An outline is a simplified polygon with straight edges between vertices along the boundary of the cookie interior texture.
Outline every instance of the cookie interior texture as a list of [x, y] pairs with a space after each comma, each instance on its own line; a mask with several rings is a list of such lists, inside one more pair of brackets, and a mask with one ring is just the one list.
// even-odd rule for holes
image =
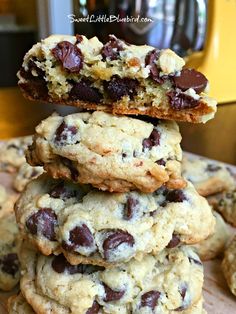
[[52, 35], [33, 46], [25, 56], [21, 70], [18, 72], [19, 84], [25, 96], [33, 100], [39, 99], [49, 102], [71, 105], [87, 109], [107, 111], [116, 114], [132, 114], [147, 115], [159, 118], [200, 123], [213, 118], [216, 111], [216, 101], [206, 95], [208, 88], [208, 82], [204, 75], [192, 69], [183, 69], [185, 61], [169, 49], [159, 50], [147, 45], [141, 46], [131, 45], [111, 35], [108, 42], [104, 45], [95, 37], [88, 39], [84, 36], [78, 36]]

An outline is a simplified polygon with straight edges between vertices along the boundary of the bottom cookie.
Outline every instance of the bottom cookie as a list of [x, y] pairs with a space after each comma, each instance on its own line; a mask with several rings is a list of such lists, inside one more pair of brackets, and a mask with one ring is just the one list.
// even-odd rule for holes
[[232, 293], [236, 296], [236, 235], [226, 250], [224, 254], [224, 258], [222, 262], [222, 267], [223, 273], [226, 279], [228, 285]]
[[177, 311], [181, 313], [203, 313], [198, 311], [189, 311], [201, 298], [203, 279], [203, 269], [201, 261], [191, 248], [185, 246], [166, 250], [156, 256], [146, 255], [142, 261], [131, 260], [130, 262], [111, 269], [105, 269], [104, 267], [82, 264], [75, 266], [70, 265], [62, 255], [56, 256], [43, 256], [24, 244], [20, 256], [23, 272], [21, 280], [21, 292], [36, 313], [49, 314], [67, 314], [124, 313], [173, 313]]

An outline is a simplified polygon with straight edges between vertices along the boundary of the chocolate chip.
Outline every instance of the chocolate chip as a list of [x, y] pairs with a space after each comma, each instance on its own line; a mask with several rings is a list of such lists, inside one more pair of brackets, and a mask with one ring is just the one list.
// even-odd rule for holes
[[213, 172], [215, 172], [220, 170], [223, 168], [221, 166], [213, 164], [208, 164], [206, 168], [206, 171]]
[[74, 126], [69, 126], [63, 121], [57, 129], [55, 133], [55, 138], [54, 140], [56, 144], [60, 145], [64, 145], [71, 144], [75, 142], [74, 138], [77, 133], [77, 128]]
[[75, 166], [74, 165], [72, 161], [64, 157], [61, 157], [60, 159], [63, 164], [70, 170], [71, 178], [72, 180], [76, 182], [78, 179], [79, 173]]
[[[184, 303], [184, 300], [186, 295], [187, 289], [187, 285], [184, 283], [183, 285], [179, 287], [179, 292], [182, 298], [183, 303]], [[181, 306], [175, 309], [175, 311], [182, 311], [187, 308], [188, 304], [184, 304]]]
[[119, 58], [120, 54], [120, 51], [124, 50], [124, 44], [121, 40], [117, 38], [113, 35], [109, 35], [109, 41], [102, 47], [101, 54], [103, 58], [104, 62], [107, 59], [111, 60], [115, 60]]
[[97, 314], [99, 312], [100, 306], [96, 301], [95, 299], [92, 305], [86, 312], [86, 314]]
[[140, 307], [150, 307], [153, 312], [158, 303], [158, 300], [161, 294], [160, 292], [155, 290], [150, 290], [152, 291], [147, 292], [141, 296], [141, 303]]
[[52, 53], [55, 58], [62, 63], [63, 68], [67, 70], [68, 72], [73, 73], [79, 73], [81, 69], [83, 66], [83, 56], [81, 50], [75, 45], [67, 41], [62, 41], [56, 45], [56, 47], [51, 50]]
[[76, 34], [76, 40], [75, 45], [79, 44], [80, 43], [83, 41], [83, 36], [78, 34]]
[[175, 76], [174, 75], [173, 80], [175, 87], [176, 87], [184, 91], [185, 91], [190, 88], [193, 88], [198, 94], [205, 90], [205, 89], [207, 85], [208, 81], [205, 76], [201, 73], [193, 69], [183, 69], [180, 73], [180, 75], [179, 76]]
[[159, 134], [158, 130], [154, 129], [153, 130], [150, 135], [149, 138], [145, 138], [142, 143], [143, 149], [143, 150], [148, 149], [149, 151], [152, 147], [157, 146], [160, 144], [160, 132]]
[[59, 255], [54, 257], [52, 261], [51, 265], [55, 272], [60, 273], [62, 273], [67, 272], [67, 273], [72, 275], [77, 273], [86, 274], [91, 274], [98, 271], [103, 271], [104, 269], [104, 267], [102, 267], [94, 265], [83, 265], [85, 264], [72, 265], [67, 261], [63, 254], [61, 254]]
[[168, 96], [170, 102], [170, 106], [175, 110], [179, 110], [193, 108], [197, 107], [199, 105], [199, 101], [190, 96], [180, 92], [176, 91], [170, 91], [165, 94]]
[[139, 84], [137, 80], [136, 79], [124, 78], [120, 78], [117, 76], [113, 76], [109, 82], [103, 85], [109, 97], [110, 98], [115, 101], [119, 100], [124, 96], [129, 96], [132, 100], [135, 95], [137, 95], [137, 89]]
[[102, 97], [102, 95], [97, 88], [91, 86], [91, 83], [87, 80], [81, 80], [80, 82], [76, 83], [74, 83], [72, 88], [69, 94], [70, 98], [74, 99], [74, 100], [78, 99], [78, 100], [91, 102], [98, 103], [101, 101]]
[[110, 251], [116, 250], [120, 245], [125, 244], [126, 244], [132, 247], [133, 246], [135, 242], [133, 236], [127, 232], [119, 229], [115, 229], [117, 230], [111, 230], [108, 234], [107, 238], [104, 240], [103, 245], [104, 255], [105, 259], [109, 260]]
[[202, 266], [202, 262], [201, 261], [196, 259], [192, 257], [188, 257], [190, 262], [192, 262], [198, 265]]
[[160, 54], [160, 50], [156, 49], [153, 50], [148, 52], [148, 53], [145, 58], [145, 65], [148, 66], [149, 64], [150, 68], [150, 76], [155, 82], [159, 84], [163, 84], [165, 80], [166, 76], [160, 77], [160, 69], [158, 69], [156, 62], [158, 61]]
[[48, 239], [52, 241], [56, 241], [55, 231], [55, 227], [57, 224], [57, 217], [54, 211], [50, 208], [42, 208], [28, 218], [26, 222], [26, 226], [30, 233], [34, 235], [39, 234], [37, 235], [42, 235]]
[[[46, 81], [41, 77], [34, 76], [30, 74], [26, 76], [28, 77], [28, 78], [26, 82], [23, 83], [19, 83], [19, 85], [25, 92], [28, 95], [35, 99], [46, 100], [47, 100], [48, 94], [48, 90]], [[25, 73], [29, 73], [30, 72], [26, 72], [22, 69], [20, 70], [20, 74], [22, 77], [26, 77]]]
[[102, 283], [104, 287], [105, 293], [105, 297], [103, 299], [104, 302], [117, 301], [121, 299], [125, 293], [125, 290], [116, 291], [111, 289], [111, 288], [104, 283]]
[[180, 242], [180, 238], [176, 235], [174, 234], [173, 233], [172, 238], [169, 243], [168, 242], [167, 248], [173, 248], [177, 246]]
[[169, 202], [182, 202], [187, 199], [186, 198], [182, 190], [168, 190], [167, 194], [166, 195], [166, 200]]
[[9, 254], [3, 256], [0, 260], [1, 270], [4, 272], [13, 276], [15, 276], [15, 275], [19, 269], [19, 262], [17, 254], [13, 253], [9, 253]]
[[127, 202], [124, 208], [124, 212], [123, 216], [125, 220], [129, 220], [133, 218], [135, 210], [136, 210], [136, 206], [139, 204], [138, 200], [133, 198], [134, 197], [129, 197], [127, 200]]
[[65, 200], [74, 197], [76, 197], [76, 191], [71, 189], [66, 188], [64, 182], [62, 181], [53, 186], [49, 192], [50, 197], [58, 199], [56, 198], [59, 198]]
[[89, 228], [84, 224], [80, 225], [82, 226], [77, 226], [73, 229], [70, 231], [69, 242], [70, 243], [63, 242], [62, 245], [64, 249], [69, 251], [74, 250], [79, 247], [92, 247], [94, 244], [94, 239], [92, 234]]
[[158, 163], [156, 164], [164, 166], [166, 165], [166, 162], [163, 158], [158, 160], [154, 163]]

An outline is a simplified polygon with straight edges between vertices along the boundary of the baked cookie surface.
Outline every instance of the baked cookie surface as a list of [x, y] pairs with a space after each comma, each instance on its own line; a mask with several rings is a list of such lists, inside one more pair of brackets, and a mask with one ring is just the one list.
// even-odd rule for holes
[[233, 226], [236, 227], [236, 189], [220, 194], [218, 198], [213, 201], [214, 207], [214, 209], [218, 211], [224, 218], [225, 220]]
[[14, 177], [13, 184], [14, 189], [19, 192], [22, 192], [27, 184], [33, 179], [37, 177], [44, 172], [42, 167], [33, 167], [28, 164], [29, 163], [25, 163], [21, 165]]
[[[188, 243], [195, 243], [208, 237], [213, 231], [215, 222], [210, 207], [205, 199], [197, 194], [193, 186], [189, 182], [186, 188], [178, 190], [170, 190], [164, 187], [151, 194], [145, 194], [136, 192], [122, 193], [111, 193], [99, 191], [86, 186], [50, 179], [45, 174], [37, 179], [30, 182], [15, 206], [16, 217], [23, 237], [28, 239], [45, 255], [62, 251], [71, 264], [88, 263], [110, 266], [114, 264], [129, 260], [133, 257], [139, 260], [147, 253], [153, 252], [158, 253], [167, 246], [172, 247], [177, 245], [181, 242]], [[195, 221], [201, 221], [201, 227]]]
[[222, 262], [222, 270], [228, 285], [232, 293], [236, 296], [236, 236], [235, 236], [230, 244], [227, 248], [224, 254], [224, 258]]
[[14, 295], [9, 298], [7, 304], [8, 313], [11, 314], [34, 314], [36, 313], [32, 308], [27, 302], [23, 296], [22, 293], [17, 294], [19, 295]]
[[201, 296], [203, 280], [203, 268], [198, 256], [190, 248], [184, 247], [164, 250], [161, 254], [155, 256], [151, 255], [145, 256], [143, 260], [138, 262], [134, 260], [113, 269], [106, 269], [102, 267], [81, 264], [76, 266], [70, 265], [62, 255], [46, 257], [24, 246], [20, 258], [23, 269], [23, 276], [21, 280], [21, 290], [28, 303], [32, 306], [35, 311], [41, 313], [61, 314], [68, 313], [164, 313], [172, 313], [176, 311], [186, 313], [195, 313], [189, 310], [201, 300]]
[[0, 184], [0, 219], [5, 216], [12, 212], [13, 212], [15, 202], [17, 198], [17, 195], [15, 195], [12, 193], [8, 193], [6, 189], [3, 185]]
[[147, 115], [159, 118], [200, 123], [213, 118], [216, 111], [216, 101], [207, 96], [208, 82], [204, 75], [192, 69], [183, 69], [185, 61], [169, 49], [159, 50], [149, 46], [137, 46], [128, 44], [112, 35], [109, 37], [109, 41], [104, 45], [95, 37], [88, 39], [84, 36], [79, 35], [75, 36], [53, 35], [34, 45], [25, 56], [22, 68], [18, 73], [19, 85], [26, 97], [32, 100], [37, 99], [55, 103], [75, 106], [86, 109], [106, 111], [115, 114], [132, 114]]
[[155, 121], [156, 125], [130, 117], [115, 116], [101, 112], [77, 113], [62, 117], [54, 114], [41, 122], [37, 127], [33, 142], [26, 153], [27, 161], [33, 166], [43, 165], [45, 170], [53, 177], [66, 179], [85, 184], [89, 183], [102, 190], [108, 190], [112, 192], [123, 192], [138, 189], [146, 193], [153, 192], [164, 183], [173, 188], [182, 188], [186, 183], [181, 177], [180, 172], [182, 153], [180, 146], [181, 137], [177, 124], [170, 121]]

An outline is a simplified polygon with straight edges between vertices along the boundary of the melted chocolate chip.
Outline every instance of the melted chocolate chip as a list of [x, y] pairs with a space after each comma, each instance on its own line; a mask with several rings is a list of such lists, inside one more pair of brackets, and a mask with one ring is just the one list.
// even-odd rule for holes
[[133, 246], [135, 242], [133, 236], [127, 232], [119, 229], [118, 229], [108, 232], [108, 237], [104, 240], [103, 245], [104, 255], [105, 259], [109, 259], [109, 255], [110, 251], [117, 249], [120, 245], [125, 244], [126, 244], [132, 247]]
[[160, 132], [159, 134], [158, 130], [154, 129], [153, 130], [150, 135], [149, 138], [145, 138], [142, 143], [143, 146], [143, 150], [148, 149], [150, 150], [152, 147], [157, 146], [160, 144]]
[[70, 170], [71, 175], [71, 179], [76, 182], [78, 179], [79, 173], [77, 169], [75, 167], [72, 161], [64, 157], [60, 157], [62, 158], [60, 159], [63, 164]]
[[125, 293], [125, 290], [117, 291], [112, 290], [111, 288], [104, 283], [103, 284], [105, 292], [105, 297], [103, 299], [104, 302], [116, 301], [121, 299]]
[[145, 59], [145, 63], [146, 67], [148, 64], [150, 67], [150, 76], [155, 82], [159, 84], [163, 84], [165, 80], [165, 77], [160, 77], [160, 68], [159, 70], [156, 63], [159, 58], [160, 54], [160, 50], [156, 49], [153, 50], [148, 52]]
[[169, 202], [182, 202], [187, 199], [186, 198], [182, 190], [168, 190], [166, 196], [166, 200]]
[[78, 34], [76, 34], [76, 40], [75, 45], [79, 44], [80, 43], [83, 41], [83, 36]]
[[102, 47], [101, 54], [103, 58], [104, 62], [107, 59], [111, 60], [115, 60], [119, 58], [120, 54], [120, 51], [124, 50], [124, 43], [119, 39], [118, 39], [113, 35], [109, 35], [109, 41]]
[[[188, 285], [184, 284], [180, 287], [179, 288], [179, 292], [182, 298], [183, 303], [186, 295], [187, 290], [187, 286]], [[188, 305], [187, 304], [183, 304], [183, 305], [175, 309], [175, 311], [182, 311], [187, 308]]]
[[163, 158], [158, 160], [154, 163], [158, 163], [156, 164], [164, 166], [166, 165], [166, 162]]
[[74, 137], [77, 133], [77, 128], [74, 126], [69, 126], [63, 121], [57, 129], [55, 133], [55, 138], [54, 140], [56, 144], [61, 145], [65, 145], [74, 143]]
[[4, 272], [13, 276], [15, 276], [15, 275], [19, 269], [19, 262], [17, 254], [13, 253], [10, 253], [4, 256], [0, 259], [1, 270]]
[[52, 241], [56, 241], [55, 231], [55, 227], [57, 224], [57, 217], [54, 211], [50, 208], [42, 208], [28, 218], [26, 222], [26, 226], [30, 233], [34, 235], [38, 234], [43, 236]]
[[86, 314], [97, 314], [99, 312], [100, 306], [94, 299], [94, 301], [92, 305], [86, 312]]
[[218, 170], [222, 169], [222, 167], [218, 165], [212, 164], [208, 164], [206, 168], [206, 171], [213, 172], [220, 171]]
[[83, 56], [81, 50], [75, 45], [67, 41], [62, 41], [56, 45], [56, 47], [51, 50], [52, 53], [55, 58], [62, 63], [63, 68], [69, 72], [74, 73], [79, 73], [83, 65]]
[[196, 259], [192, 257], [189, 257], [189, 261], [201, 266], [202, 266], [202, 262], [201, 261]]
[[82, 226], [78, 226], [71, 230], [70, 233], [69, 239], [70, 243], [63, 242], [62, 245], [64, 249], [69, 251], [74, 250], [79, 247], [92, 247], [94, 243], [94, 239], [92, 234], [89, 228], [84, 224], [80, 225]]
[[124, 208], [124, 214], [123, 216], [125, 220], [129, 220], [133, 218], [135, 210], [136, 210], [136, 207], [138, 204], [139, 203], [138, 200], [131, 197], [130, 196], [127, 200], [127, 202]]
[[193, 108], [197, 107], [199, 105], [199, 101], [190, 96], [180, 92], [176, 91], [171, 91], [166, 94], [168, 97], [170, 102], [170, 106], [175, 110], [179, 110]]
[[141, 303], [140, 307], [150, 307], [153, 312], [158, 303], [158, 300], [161, 294], [160, 292], [155, 290], [150, 290], [152, 291], [147, 292], [141, 296]]
[[115, 101], [119, 100], [124, 96], [129, 96], [131, 100], [136, 94], [137, 96], [137, 90], [139, 83], [136, 79], [124, 78], [120, 78], [117, 76], [113, 76], [109, 82], [104, 85], [106, 91], [109, 97], [110, 98]]
[[61, 181], [53, 186], [49, 192], [50, 197], [58, 199], [56, 198], [59, 198], [65, 200], [74, 197], [76, 197], [76, 193], [77, 194], [75, 190], [71, 190], [65, 187], [65, 185], [63, 181]]
[[172, 238], [169, 243], [168, 242], [167, 248], [173, 248], [177, 246], [180, 242], [180, 238], [176, 235], [174, 235], [173, 233]]
[[205, 89], [207, 85], [208, 81], [205, 76], [201, 73], [193, 69], [183, 69], [180, 73], [180, 75], [179, 76], [175, 76], [174, 75], [173, 80], [175, 87], [176, 87], [184, 91], [185, 91], [190, 88], [193, 88], [198, 94], [205, 90]]
[[102, 97], [102, 95], [97, 88], [91, 86], [91, 83], [87, 80], [81, 80], [80, 82], [76, 83], [74, 83], [69, 95], [72, 99], [76, 100], [77, 99], [82, 101], [86, 101], [91, 102], [98, 103], [101, 101]]

